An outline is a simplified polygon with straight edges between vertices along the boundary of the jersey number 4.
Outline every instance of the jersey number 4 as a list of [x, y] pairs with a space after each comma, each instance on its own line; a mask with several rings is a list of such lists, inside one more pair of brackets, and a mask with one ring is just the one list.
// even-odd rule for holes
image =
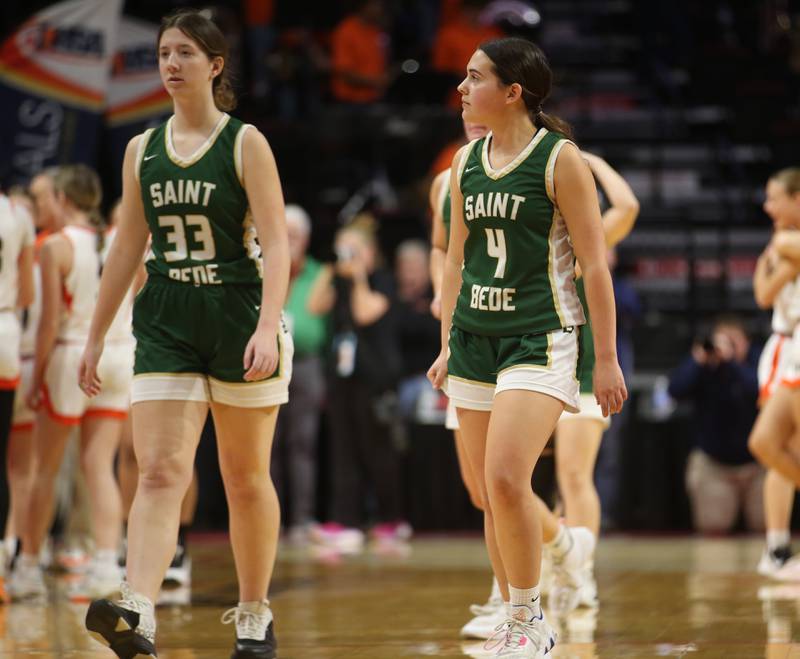
[[503, 229], [497, 229], [485, 228], [487, 239], [487, 252], [489, 256], [498, 259], [495, 272], [495, 278], [504, 278], [507, 260], [506, 242]]
[[[164, 257], [167, 262], [181, 261], [188, 258], [198, 261], [206, 261], [214, 259], [216, 253], [214, 237], [209, 220], [206, 216], [190, 214], [184, 217], [173, 215], [164, 215], [158, 217], [159, 226], [168, 230], [165, 234], [164, 239], [175, 248], [164, 252]], [[186, 237], [190, 231], [193, 245], [200, 247], [197, 249], [189, 249]]]

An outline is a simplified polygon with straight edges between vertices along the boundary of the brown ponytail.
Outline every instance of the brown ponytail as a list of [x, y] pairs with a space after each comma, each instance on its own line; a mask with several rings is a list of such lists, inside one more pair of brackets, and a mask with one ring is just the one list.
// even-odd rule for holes
[[541, 49], [530, 41], [516, 37], [489, 40], [478, 47], [492, 62], [495, 74], [503, 85], [519, 84], [522, 88], [522, 99], [535, 126], [562, 134], [569, 139], [573, 139], [573, 131], [571, 126], [561, 118], [543, 112], [542, 105], [550, 94], [552, 83], [552, 72], [546, 57]]
[[97, 252], [101, 253], [105, 246], [105, 223], [100, 210], [102, 199], [102, 188], [98, 174], [91, 168], [83, 164], [59, 166], [53, 177], [53, 183], [55, 190], [62, 192], [75, 207], [86, 214], [92, 227], [96, 230], [97, 242]]

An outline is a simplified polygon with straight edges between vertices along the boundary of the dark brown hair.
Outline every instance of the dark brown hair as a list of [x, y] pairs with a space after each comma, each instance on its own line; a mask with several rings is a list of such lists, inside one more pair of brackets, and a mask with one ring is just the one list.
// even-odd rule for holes
[[510, 37], [491, 40], [483, 43], [479, 47], [492, 62], [495, 74], [503, 85], [519, 84], [522, 88], [522, 99], [535, 126], [563, 134], [572, 140], [573, 134], [571, 126], [560, 118], [542, 112], [542, 104], [550, 94], [552, 83], [552, 72], [546, 57], [541, 49], [530, 41], [516, 37]]
[[163, 17], [159, 30], [157, 44], [160, 44], [162, 35], [167, 29], [174, 28], [179, 30], [196, 43], [209, 59], [219, 57], [223, 59], [223, 70], [213, 79], [212, 86], [214, 101], [217, 108], [222, 111], [230, 111], [236, 107], [236, 98], [231, 82], [230, 76], [226, 67], [229, 53], [228, 45], [224, 35], [214, 22], [196, 10], [183, 9]]

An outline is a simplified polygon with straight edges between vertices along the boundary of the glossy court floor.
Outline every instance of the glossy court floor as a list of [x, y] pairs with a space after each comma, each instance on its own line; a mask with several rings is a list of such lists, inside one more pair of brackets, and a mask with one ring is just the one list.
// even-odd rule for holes
[[[771, 583], [753, 574], [761, 547], [759, 539], [702, 540], [686, 538], [654, 539], [617, 536], [602, 540], [597, 559], [600, 605], [598, 612], [579, 610], [562, 623], [560, 641], [553, 657], [580, 659], [674, 657], [800, 659], [800, 586]], [[332, 556], [310, 557], [306, 551], [281, 548], [272, 598], [282, 659], [446, 657], [485, 656], [480, 642], [461, 642], [457, 631], [468, 618], [468, 604], [485, 599], [491, 581], [480, 539], [424, 538], [413, 541], [408, 554], [386, 556], [367, 551], [363, 555], [339, 560]], [[164, 659], [228, 659], [234, 629], [221, 625], [220, 616], [236, 597], [230, 552], [223, 537], [194, 543], [194, 579], [190, 603], [159, 607], [159, 658]], [[81, 625], [86, 607], [70, 604], [59, 593], [65, 584], [54, 579], [52, 597], [46, 605], [16, 604], [0, 608], [0, 657], [84, 657], [93, 659], [113, 656], [86, 636]], [[189, 594], [177, 590], [170, 595], [178, 602]]]

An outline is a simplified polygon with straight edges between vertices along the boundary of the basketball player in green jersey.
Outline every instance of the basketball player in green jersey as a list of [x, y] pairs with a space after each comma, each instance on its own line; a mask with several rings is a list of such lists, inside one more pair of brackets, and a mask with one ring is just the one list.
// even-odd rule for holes
[[484, 43], [471, 58], [461, 86], [464, 121], [486, 124], [492, 133], [462, 148], [455, 157], [451, 175], [451, 230], [442, 289], [442, 351], [428, 373], [435, 387], [446, 387], [457, 408], [464, 444], [483, 498], [487, 547], [504, 599], [509, 602], [508, 618], [497, 633], [498, 657], [543, 657], [551, 651], [556, 638], [543, 616], [538, 589], [543, 540], [550, 543], [556, 577], [563, 563], [583, 561], [592, 550], [589, 530], [563, 528], [532, 491], [529, 483], [536, 461], [564, 409], [578, 410], [578, 332], [586, 320], [574, 284], [575, 256], [581, 267], [594, 323], [595, 364], [593, 389], [604, 415], [618, 412], [628, 395], [616, 357], [614, 299], [606, 261], [599, 207], [592, 177], [577, 148], [567, 138], [569, 126], [543, 113], [540, 105], [549, 94], [552, 75], [543, 53], [530, 42], [512, 37]]
[[289, 255], [281, 187], [274, 158], [263, 134], [226, 114], [234, 101], [225, 76], [227, 45], [221, 30], [198, 12], [181, 11], [162, 20], [158, 41], [159, 71], [174, 102], [174, 114], [166, 124], [132, 139], [124, 156], [120, 232], [104, 269], [99, 296], [80, 371], [80, 383], [87, 394], [96, 395], [102, 386], [95, 371], [108, 327], [152, 236], [152, 257], [147, 261], [148, 281], [135, 303], [133, 324], [137, 342], [132, 402], [134, 442], [140, 477], [129, 517], [126, 579], [120, 601], [96, 600], [88, 609], [86, 627], [120, 657], [156, 657], [154, 602], [175, 550], [182, 500], [192, 478], [194, 455], [209, 407], [216, 426], [220, 466], [230, 513], [230, 532], [239, 586], [239, 605], [222, 616], [224, 623], [236, 621], [235, 659], [275, 657], [276, 646], [267, 594], [277, 548], [280, 509], [269, 475], [269, 459], [278, 406], [287, 401], [291, 362], [291, 338], [282, 330], [281, 311], [288, 287]]
[[[603, 431], [608, 427], [608, 418], [604, 417], [592, 394], [593, 346], [589, 322], [583, 326], [580, 336], [583, 357], [578, 378], [581, 384], [580, 411], [575, 414], [565, 412], [556, 426], [557, 475], [559, 488], [564, 502], [566, 525], [587, 527], [597, 539], [599, 528], [599, 500], [594, 486], [593, 471]], [[581, 150], [582, 155], [603, 191], [610, 206], [603, 214], [602, 219], [606, 245], [611, 249], [632, 231], [638, 212], [638, 202], [629, 185], [603, 158]], [[432, 211], [431, 272], [435, 295], [431, 313], [440, 318], [441, 281], [450, 227], [449, 169], [436, 176], [431, 186], [430, 201]], [[475, 617], [462, 628], [461, 635], [466, 637], [489, 638], [504, 614], [498, 583], [495, 578], [486, 604], [470, 606]], [[474, 478], [463, 448], [454, 407], [448, 403], [446, 426], [454, 431], [461, 475], [474, 505], [480, 509], [481, 504]], [[591, 559], [584, 568], [587, 573], [581, 584], [579, 604], [592, 605], [597, 601]], [[479, 139], [489, 130], [483, 126], [464, 123], [468, 140]], [[586, 310], [585, 290], [580, 278], [577, 283], [578, 294]]]

